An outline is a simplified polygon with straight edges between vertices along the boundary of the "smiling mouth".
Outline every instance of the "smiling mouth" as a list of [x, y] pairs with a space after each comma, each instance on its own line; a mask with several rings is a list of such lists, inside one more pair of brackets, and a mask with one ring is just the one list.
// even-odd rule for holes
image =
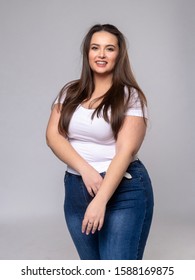
[[99, 66], [104, 66], [108, 63], [105, 61], [96, 61], [96, 64]]

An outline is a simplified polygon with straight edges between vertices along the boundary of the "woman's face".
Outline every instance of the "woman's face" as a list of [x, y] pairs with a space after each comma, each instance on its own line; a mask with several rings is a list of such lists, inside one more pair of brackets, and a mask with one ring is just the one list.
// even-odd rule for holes
[[95, 74], [103, 75], [107, 75], [112, 73], [115, 66], [117, 57], [119, 52], [118, 40], [116, 36], [108, 32], [104, 31], [102, 31], [94, 33], [91, 39], [88, 58], [90, 67], [94, 73]]

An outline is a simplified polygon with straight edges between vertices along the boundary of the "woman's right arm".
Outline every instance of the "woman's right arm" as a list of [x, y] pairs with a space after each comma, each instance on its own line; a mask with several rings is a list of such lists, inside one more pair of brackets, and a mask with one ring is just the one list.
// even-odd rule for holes
[[101, 185], [103, 179], [99, 173], [79, 155], [71, 145], [67, 139], [59, 133], [58, 129], [58, 125], [60, 117], [60, 110], [58, 110], [58, 105], [54, 105], [49, 120], [47, 127], [46, 134], [46, 140], [47, 144], [58, 158], [66, 164], [78, 172], [82, 177], [87, 189], [91, 196], [94, 196], [97, 192]]

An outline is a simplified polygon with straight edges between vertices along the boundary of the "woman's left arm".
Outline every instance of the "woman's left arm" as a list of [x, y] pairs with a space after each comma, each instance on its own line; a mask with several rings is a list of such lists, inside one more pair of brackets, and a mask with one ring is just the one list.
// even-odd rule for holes
[[116, 143], [116, 153], [110, 165], [102, 182], [101, 187], [95, 197], [89, 205], [85, 213], [82, 225], [82, 232], [88, 234], [91, 232], [94, 233], [96, 229], [100, 230], [103, 225], [106, 205], [121, 181], [129, 165], [133, 160], [135, 156], [140, 148], [145, 136], [146, 130], [146, 125], [142, 117], [132, 116], [126, 116], [122, 127], [119, 132], [118, 137]]

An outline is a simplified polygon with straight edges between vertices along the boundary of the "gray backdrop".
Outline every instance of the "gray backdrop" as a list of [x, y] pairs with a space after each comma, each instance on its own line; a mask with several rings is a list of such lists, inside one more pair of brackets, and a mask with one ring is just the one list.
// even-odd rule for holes
[[61, 87], [68, 81], [79, 77], [81, 65], [80, 45], [83, 37], [91, 25], [98, 23], [110, 23], [116, 25], [128, 38], [129, 54], [136, 77], [148, 99], [150, 119], [147, 137], [139, 155], [151, 174], [155, 195], [155, 213], [150, 236], [144, 259], [195, 259], [195, 253], [195, 188], [194, 117], [195, 92], [194, 81], [194, 14], [195, 2], [191, 0], [123, 0], [119, 1], [107, 0], [92, 1], [38, 0], [0, 0], [0, 126], [0, 159], [1, 163], [0, 172], [0, 259], [74, 259], [78, 258], [64, 222], [63, 209], [63, 201], [64, 197], [63, 180], [65, 165], [55, 158], [45, 143], [45, 132], [51, 104]]

